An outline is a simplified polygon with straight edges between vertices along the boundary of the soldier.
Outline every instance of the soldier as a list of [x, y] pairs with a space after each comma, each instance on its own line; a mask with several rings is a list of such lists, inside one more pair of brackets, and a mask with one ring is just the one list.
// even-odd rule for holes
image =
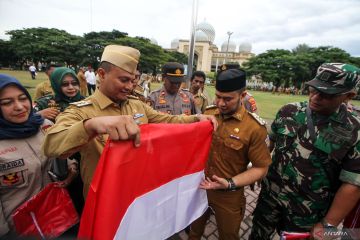
[[274, 149], [272, 163], [267, 174], [262, 183], [262, 188], [254, 214], [252, 231], [249, 239], [269, 239], [275, 229], [279, 232], [280, 230], [301, 232], [313, 230], [312, 234], [315, 239], [324, 238], [323, 231], [336, 231], [336, 227], [357, 202], [360, 196], [360, 163], [360, 145], [359, 138], [360, 120], [346, 109], [346, 104], [341, 104], [356, 95], [354, 90], [360, 79], [360, 69], [352, 65], [337, 63], [325, 63], [318, 68], [317, 73], [314, 79], [306, 83], [309, 88], [309, 102], [304, 102], [288, 104], [280, 109], [271, 127], [270, 148]]
[[45, 72], [48, 78], [47, 80], [37, 85], [35, 91], [35, 95], [34, 100], [36, 100], [46, 95], [53, 94], [53, 90], [50, 83], [50, 76], [57, 66], [58, 65], [52, 64], [48, 64], [46, 68]]
[[144, 93], [144, 89], [139, 85], [138, 85], [140, 78], [141, 75], [138, 69], [137, 71], [136, 69], [135, 78], [133, 81], [133, 87], [131, 93], [131, 95], [136, 97], [140, 99], [141, 101], [145, 103], [146, 101], [146, 99], [143, 93]]
[[[245, 89], [246, 81], [246, 77], [245, 72], [239, 69], [230, 69], [220, 72], [217, 77], [215, 98], [216, 96], [216, 106], [209, 106], [205, 113], [214, 115], [219, 124], [218, 130], [214, 132], [209, 159], [205, 171], [206, 179], [200, 184], [200, 188], [206, 189], [209, 203], [209, 205], [214, 211], [219, 233], [219, 239], [228, 240], [239, 239], [239, 235], [240, 225], [244, 215], [246, 202], [244, 194], [244, 186], [251, 184], [260, 179], [265, 175], [271, 162], [270, 154], [266, 143], [267, 133], [264, 121], [255, 114], [247, 112], [242, 103], [242, 95]], [[209, 216], [209, 210], [204, 215], [191, 224], [189, 239], [201, 239], [207, 219]], [[253, 167], [247, 170], [248, 162], [252, 162]]]
[[162, 72], [162, 77], [164, 81], [163, 87], [155, 91], [151, 92], [148, 101], [153, 108], [158, 111], [166, 114], [177, 115], [183, 114], [188, 115], [199, 113], [201, 111], [197, 109], [195, 105], [193, 95], [189, 91], [184, 89], [180, 89], [181, 82], [184, 82], [184, 68], [182, 64], [175, 62], [169, 62], [163, 65]]
[[203, 95], [202, 89], [204, 88], [204, 85], [206, 77], [205, 73], [201, 71], [195, 71], [192, 75], [191, 80], [190, 91], [193, 95], [194, 97], [194, 101], [197, 108], [198, 109], [203, 113], [205, 112], [206, 108], [208, 105], [208, 100], [204, 93]]
[[211, 120], [216, 128], [217, 124], [215, 119], [211, 116], [200, 115], [192, 116], [174, 116], [161, 114], [129, 94], [132, 88], [132, 82], [135, 76], [136, 69], [140, 55], [140, 52], [134, 48], [116, 45], [110, 45], [105, 47], [98, 70], [101, 83], [98, 90], [91, 96], [84, 100], [76, 103], [72, 103], [63, 113], [60, 113], [56, 120], [56, 124], [51, 128], [46, 136], [43, 146], [43, 149], [46, 156], [59, 156], [63, 158], [76, 152], [80, 151], [81, 155], [80, 170], [84, 185], [84, 196], [86, 196], [96, 167], [101, 153], [108, 138], [112, 140], [121, 140], [134, 139], [135, 146], [140, 146], [140, 136], [139, 128], [137, 124], [166, 122], [171, 123], [189, 123], [198, 121]]

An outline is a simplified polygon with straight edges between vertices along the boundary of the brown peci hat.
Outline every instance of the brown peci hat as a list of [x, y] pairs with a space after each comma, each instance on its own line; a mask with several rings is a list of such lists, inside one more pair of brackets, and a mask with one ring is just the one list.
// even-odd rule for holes
[[130, 73], [134, 74], [136, 73], [137, 65], [139, 61], [140, 56], [140, 52], [138, 50], [131, 47], [124, 46], [118, 45], [109, 45], [105, 47], [101, 58], [101, 62], [105, 61], [110, 63]]
[[185, 80], [184, 77], [184, 66], [181, 64], [177, 62], [167, 62], [169, 63], [165, 63], [162, 68], [162, 74], [166, 76], [171, 82], [182, 82]]

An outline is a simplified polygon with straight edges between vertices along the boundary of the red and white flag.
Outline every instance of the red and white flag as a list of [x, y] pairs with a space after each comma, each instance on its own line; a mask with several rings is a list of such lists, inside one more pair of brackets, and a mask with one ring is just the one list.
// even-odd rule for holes
[[197, 188], [204, 176], [203, 172], [210, 148], [212, 132], [212, 126], [210, 122], [199, 122], [191, 124], [146, 124], [140, 126], [141, 134], [141, 144], [140, 148], [135, 148], [132, 141], [111, 141], [106, 144], [90, 187], [80, 225], [79, 238], [84, 239], [124, 239], [128, 240], [135, 239], [164, 239], [180, 231], [204, 213], [208, 206], [206, 191]]

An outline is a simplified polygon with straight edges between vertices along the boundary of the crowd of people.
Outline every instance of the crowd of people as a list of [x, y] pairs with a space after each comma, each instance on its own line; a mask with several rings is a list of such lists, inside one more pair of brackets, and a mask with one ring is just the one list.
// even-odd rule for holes
[[[335, 229], [357, 204], [360, 198], [360, 118], [356, 109], [349, 102], [356, 94], [356, 89], [360, 80], [360, 69], [352, 65], [340, 63], [325, 63], [319, 66], [316, 76], [308, 83], [309, 101], [288, 104], [280, 108], [268, 134], [265, 122], [257, 115], [258, 111], [254, 97], [246, 90], [246, 72], [236, 64], [224, 64], [217, 75], [215, 86], [215, 101], [211, 100], [204, 87], [206, 78], [205, 72], [196, 71], [191, 75], [189, 90], [184, 87], [185, 77], [183, 64], [173, 62], [165, 63], [162, 68], [162, 87], [149, 93], [150, 80], [143, 76], [138, 68], [140, 53], [137, 49], [116, 45], [105, 46], [98, 70], [80, 68], [78, 74], [69, 68], [52, 65], [46, 66], [46, 73], [49, 79], [37, 87], [34, 102], [26, 89], [12, 76], [0, 73], [0, 239], [8, 239], [17, 234], [10, 215], [23, 203], [35, 195], [51, 181], [57, 181], [58, 186], [67, 188], [80, 216], [100, 155], [107, 140], [133, 140], [135, 148], [141, 145], [139, 124], [152, 123], [190, 123], [200, 121], [211, 121], [214, 131], [204, 178], [199, 187], [207, 192], [209, 208], [202, 216], [191, 224], [188, 230], [189, 239], [201, 239], [210, 213], [215, 215], [220, 239], [238, 239], [246, 204], [243, 187], [261, 181], [262, 189], [255, 209], [250, 239], [270, 239], [275, 231], [310, 232], [313, 239], [322, 239], [324, 232]], [[67, 170], [64, 177], [53, 170], [54, 164], [63, 164]]]

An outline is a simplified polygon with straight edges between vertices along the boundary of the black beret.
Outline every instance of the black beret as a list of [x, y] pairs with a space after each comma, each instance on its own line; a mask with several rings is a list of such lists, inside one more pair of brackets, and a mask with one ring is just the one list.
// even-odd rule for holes
[[218, 75], [216, 81], [216, 87], [215, 85], [216, 90], [220, 91], [221, 92], [230, 92], [242, 89], [246, 86], [246, 72], [240, 69], [228, 69], [230, 70], [221, 71]]

